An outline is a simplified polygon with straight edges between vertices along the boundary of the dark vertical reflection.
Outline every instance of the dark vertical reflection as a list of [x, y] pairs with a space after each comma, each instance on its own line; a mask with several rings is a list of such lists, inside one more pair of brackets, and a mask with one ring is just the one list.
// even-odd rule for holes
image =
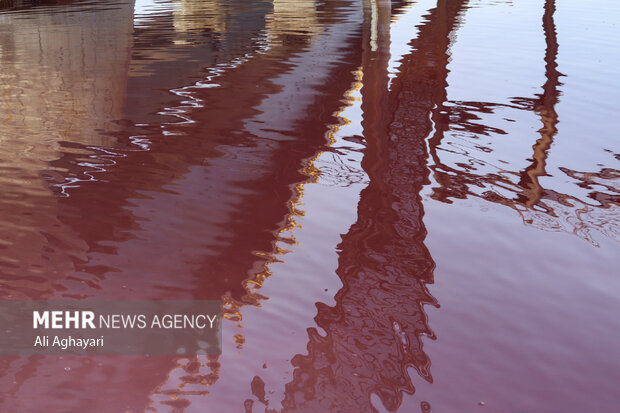
[[533, 102], [534, 106], [533, 110], [540, 116], [543, 126], [539, 131], [540, 137], [533, 146], [532, 163], [521, 174], [520, 186], [524, 188], [525, 196], [523, 200], [527, 207], [531, 208], [540, 200], [543, 194], [543, 190], [538, 178], [547, 174], [545, 168], [548, 151], [553, 143], [553, 139], [557, 132], [558, 116], [555, 107], [559, 100], [559, 86], [561, 86], [559, 79], [561, 75], [557, 69], [558, 46], [556, 29], [553, 17], [555, 10], [555, 0], [546, 0], [544, 8], [543, 27], [546, 45], [545, 58], [545, 73], [546, 81], [543, 87], [543, 93]]
[[[322, 411], [373, 412], [371, 394], [377, 394], [388, 411], [395, 411], [401, 403], [403, 391], [410, 394], [415, 390], [408, 371], [411, 366], [427, 381], [432, 381], [429, 359], [423, 350], [421, 336], [434, 336], [428, 325], [423, 305], [436, 302], [425, 286], [433, 281], [434, 262], [423, 241], [426, 235], [420, 191], [428, 178], [426, 140], [432, 129], [429, 117], [433, 108], [445, 101], [448, 54], [450, 36], [457, 24], [459, 13], [467, 2], [440, 0], [436, 8], [428, 14], [417, 39], [411, 43], [413, 52], [405, 57], [388, 94], [385, 46], [387, 32], [378, 32], [375, 40], [367, 34], [365, 38], [363, 89], [364, 135], [367, 145], [363, 166], [370, 179], [368, 187], [363, 190], [358, 207], [358, 220], [343, 237], [337, 272], [344, 286], [337, 294], [335, 307], [318, 304], [317, 325], [327, 333], [323, 336], [315, 329], [309, 329], [308, 355], [296, 355], [293, 361], [295, 368], [293, 381], [287, 385], [283, 405], [285, 411], [314, 412]], [[379, 22], [384, 9], [380, 1], [377, 7]], [[385, 44], [374, 50], [372, 40]]]

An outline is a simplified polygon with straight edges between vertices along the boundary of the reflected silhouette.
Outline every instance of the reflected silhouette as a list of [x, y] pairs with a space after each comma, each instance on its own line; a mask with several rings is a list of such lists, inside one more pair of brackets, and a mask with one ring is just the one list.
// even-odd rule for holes
[[[10, 297], [103, 298], [212, 298], [239, 305], [256, 303], [257, 297], [246, 287], [272, 259], [280, 231], [285, 228], [293, 210], [290, 201], [297, 196], [298, 186], [310, 178], [303, 168], [325, 145], [328, 126], [335, 123], [341, 97], [353, 81], [353, 72], [360, 64], [358, 8], [348, 1], [330, 2], [310, 23], [322, 24], [322, 35], [310, 28], [296, 35], [308, 38], [274, 42], [267, 50], [259, 39], [282, 38], [279, 25], [267, 27], [268, 33], [262, 33], [270, 4], [249, 2], [232, 3], [218, 10], [225, 27], [245, 27], [221, 37], [209, 18], [204, 22], [205, 32], [198, 29], [205, 7], [166, 10], [141, 19], [133, 35], [132, 59], [124, 65], [128, 101], [104, 135], [110, 142], [87, 142], [58, 138], [56, 155], [36, 167], [46, 172], [35, 182], [54, 203], [54, 209], [45, 212], [37, 201], [39, 220], [50, 218], [49, 245], [31, 245], [24, 249], [34, 256], [43, 256], [45, 275], [40, 279], [15, 278], [3, 272], [2, 280]], [[144, 405], [170, 406], [170, 397], [179, 399], [172, 407], [183, 408], [182, 395], [205, 391], [218, 376], [217, 360], [187, 360], [175, 358], [105, 358], [3, 358], [3, 378], [16, 381], [2, 407], [10, 409], [37, 389], [41, 396], [28, 406], [59, 405], [74, 411], [90, 401], [91, 408], [139, 411]], [[103, 377], [115, 384], [107, 387], [105, 399], [94, 398], [90, 385], [99, 388]], [[60, 29], [68, 25], [65, 9], [53, 9]], [[45, 256], [45, 250], [50, 247], [70, 256], [63, 260]], [[61, 401], [53, 401], [59, 387], [76, 390]], [[30, 220], [25, 227], [42, 232], [41, 223]], [[274, 8], [269, 19], [285, 20]], [[119, 91], [113, 96], [123, 100], [126, 91]], [[69, 365], [73, 373], [58, 376]], [[96, 111], [90, 115], [99, 120], [103, 114]], [[70, 55], [68, 62], [79, 60], [79, 55]], [[23, 182], [19, 188], [22, 192], [30, 187]]]
[[401, 405], [403, 392], [412, 394], [415, 389], [408, 371], [411, 366], [423, 379], [432, 382], [429, 359], [423, 351], [422, 336], [433, 337], [423, 306], [437, 303], [425, 286], [433, 281], [434, 262], [424, 243], [426, 231], [423, 221], [423, 209], [420, 192], [428, 177], [426, 139], [433, 129], [430, 119], [431, 111], [446, 99], [446, 82], [450, 40], [466, 1], [439, 0], [437, 6], [428, 13], [416, 39], [411, 42], [412, 51], [403, 61], [389, 91], [387, 71], [389, 30], [373, 31], [372, 17], [380, 22], [377, 27], [384, 29], [389, 21], [389, 3], [380, 1], [365, 22], [362, 104], [364, 133], [367, 147], [362, 165], [370, 178], [370, 184], [362, 192], [358, 208], [358, 220], [343, 237], [337, 273], [344, 286], [335, 296], [336, 305], [331, 308], [319, 302], [316, 323], [326, 334], [321, 334], [314, 328], [309, 329], [308, 355], [298, 355], [291, 361], [295, 367], [293, 381], [287, 385], [282, 411], [309, 412], [326, 411], [346, 411], [367, 412], [376, 411], [371, 402], [371, 394], [377, 394], [387, 411], [394, 411]]
[[[359, 198], [357, 219], [340, 243], [337, 274], [344, 287], [335, 295], [335, 305], [317, 304], [316, 328], [310, 328], [306, 354], [293, 357], [294, 372], [282, 399], [283, 412], [374, 411], [377, 398], [389, 412], [401, 406], [403, 394], [415, 392], [413, 369], [424, 381], [433, 381], [422, 337], [434, 338], [423, 306], [438, 304], [426, 287], [433, 282], [434, 261], [425, 245], [426, 231], [421, 193], [432, 169], [437, 184], [432, 197], [440, 201], [475, 196], [515, 209], [534, 225], [555, 229], [561, 208], [577, 211], [579, 232], [594, 226], [618, 236], [603, 210], [620, 203], [613, 181], [620, 173], [604, 166], [597, 173], [560, 169], [589, 193], [592, 203], [543, 187], [548, 153], [557, 132], [560, 84], [556, 61], [558, 46], [553, 18], [555, 2], [546, 0], [544, 18], [546, 83], [535, 98], [515, 98], [508, 106], [486, 102], [451, 102], [446, 99], [449, 52], [467, 0], [440, 0], [427, 15], [391, 83], [388, 74], [391, 17], [402, 3], [382, 0], [334, 1], [169, 0], [156, 3], [162, 8], [133, 20], [134, 2], [2, 1], [0, 36], [1, 53], [0, 176], [0, 275], [0, 298], [143, 299], [223, 299], [228, 325], [243, 326], [244, 306], [261, 306], [266, 298], [259, 290], [286, 245], [296, 242], [282, 234], [293, 226], [304, 185], [319, 179], [313, 160], [332, 143], [330, 137], [347, 94], [362, 72], [362, 126], [366, 149], [362, 165], [370, 181]], [[214, 386], [226, 380], [218, 357], [30, 357], [0, 357], [1, 411], [182, 411], [191, 407], [200, 411]], [[521, 170], [484, 174], [467, 164], [452, 166], [440, 159], [445, 131], [456, 130], [483, 136], [506, 133], [484, 122], [483, 115], [507, 108], [535, 112], [544, 124], [527, 166]], [[264, 381], [257, 375], [240, 375], [259, 402], [268, 405]], [[223, 338], [232, 351], [244, 349], [243, 329]], [[228, 381], [219, 391], [230, 398], [239, 397]], [[278, 350], [288, 351], [287, 344], [272, 340]], [[251, 412], [252, 399], [243, 404]]]
[[[546, 44], [545, 57], [545, 82], [537, 98], [515, 97], [509, 105], [484, 102], [449, 102], [433, 111], [433, 119], [437, 127], [434, 135], [430, 140], [430, 152], [434, 163], [430, 166], [437, 186], [433, 188], [432, 199], [450, 203], [450, 198], [465, 198], [472, 196], [510, 207], [521, 216], [525, 224], [552, 231], [569, 231], [597, 246], [592, 231], [598, 231], [612, 238], [618, 239], [615, 229], [619, 222], [604, 210], [620, 205], [620, 198], [610, 181], [606, 191], [592, 189], [585, 199], [544, 187], [540, 180], [548, 175], [546, 164], [559, 121], [558, 114], [555, 108], [559, 100], [562, 74], [558, 70], [557, 57], [559, 48], [554, 20], [555, 0], [545, 0], [542, 24]], [[487, 164], [467, 151], [459, 154], [463, 158], [456, 162], [443, 162], [440, 156], [441, 151], [456, 154], [455, 150], [441, 146], [446, 131], [460, 131], [473, 135], [507, 134], [503, 130], [480, 123], [480, 115], [493, 113], [499, 109], [527, 110], [536, 113], [540, 118], [543, 127], [538, 132], [540, 136], [532, 147], [533, 153], [528, 166], [518, 172]], [[598, 172], [572, 171], [577, 174], [596, 175], [602, 180], [612, 180], [617, 173], [602, 170]], [[496, 171], [489, 173], [477, 172], [477, 165], [491, 166]], [[494, 148], [475, 145], [475, 149], [490, 153]], [[567, 176], [571, 176], [568, 168], [560, 168]]]
[[543, 87], [543, 93], [533, 103], [533, 110], [539, 114], [543, 126], [539, 131], [541, 136], [533, 147], [532, 164], [522, 172], [519, 185], [525, 189], [525, 204], [528, 208], [532, 208], [542, 197], [543, 190], [538, 178], [547, 175], [545, 168], [548, 151], [557, 132], [558, 116], [555, 107], [559, 100], [560, 93], [558, 88], [562, 85], [559, 80], [560, 74], [557, 69], [556, 61], [558, 53], [557, 35], [553, 18], [555, 10], [555, 0], [546, 0], [545, 5], [545, 11], [543, 17], [543, 28], [546, 41], [545, 64], [545, 73], [546, 81]]

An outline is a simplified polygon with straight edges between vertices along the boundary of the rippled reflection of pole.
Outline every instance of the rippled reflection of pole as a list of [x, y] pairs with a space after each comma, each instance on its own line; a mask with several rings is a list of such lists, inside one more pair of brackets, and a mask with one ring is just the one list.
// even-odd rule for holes
[[410, 368], [430, 382], [430, 360], [423, 351], [421, 336], [432, 336], [423, 305], [436, 302], [425, 286], [433, 280], [434, 262], [423, 241], [426, 235], [420, 191], [428, 178], [426, 140], [433, 128], [429, 119], [431, 111], [445, 100], [445, 93], [450, 36], [464, 1], [440, 0], [436, 8], [429, 13], [417, 39], [412, 42], [412, 52], [404, 58], [398, 74], [388, 91], [387, 52], [389, 33], [372, 27], [375, 10], [378, 21], [389, 25], [389, 9], [378, 3], [366, 22], [362, 98], [364, 137], [367, 143], [363, 166], [370, 179], [368, 187], [362, 191], [358, 209], [358, 220], [343, 237], [337, 272], [344, 286], [335, 296], [336, 305], [332, 307], [319, 303], [316, 323], [326, 332], [324, 336], [311, 328], [307, 356], [298, 355], [292, 360], [295, 368], [293, 381], [287, 385], [283, 406], [285, 411], [305, 412], [328, 411], [345, 411], [366, 412], [375, 411], [370, 401], [372, 393], [377, 395], [388, 411], [395, 411], [402, 402], [402, 392], [413, 393], [415, 389], [409, 375]]
[[546, 44], [545, 59], [545, 71], [546, 81], [543, 87], [543, 92], [534, 103], [534, 111], [540, 115], [543, 126], [539, 131], [541, 136], [533, 147], [532, 163], [522, 172], [520, 185], [528, 189], [525, 193], [527, 199], [525, 203], [530, 208], [540, 201], [544, 190], [539, 182], [539, 177], [546, 175], [546, 161], [549, 149], [557, 132], [558, 116], [555, 107], [559, 100], [560, 93], [558, 88], [561, 84], [558, 77], [562, 76], [557, 69], [558, 41], [553, 15], [555, 11], [555, 0], [546, 0], [544, 8], [543, 27]]
[[[555, 0], [547, 0], [544, 7], [543, 28], [546, 43], [545, 58], [545, 74], [546, 80], [537, 98], [515, 98], [515, 102], [522, 103], [517, 108], [528, 108], [540, 115], [543, 126], [539, 131], [540, 137], [533, 146], [533, 154], [530, 165], [520, 172], [513, 172], [520, 177], [515, 198], [511, 199], [489, 192], [484, 195], [485, 199], [507, 205], [518, 210], [521, 205], [531, 209], [535, 204], [544, 207], [540, 202], [543, 198], [554, 197], [552, 191], [544, 189], [539, 181], [539, 177], [546, 175], [546, 160], [554, 137], [557, 133], [558, 115], [554, 107], [559, 101], [561, 83], [559, 79], [562, 75], [557, 69], [558, 41], [553, 16], [555, 9]], [[439, 187], [434, 189], [433, 198], [446, 202], [450, 196], [462, 198], [471, 193], [470, 186], [480, 186], [480, 180], [490, 183], [500, 182], [505, 186], [512, 186], [497, 174], [481, 175], [452, 168], [442, 162], [437, 152], [445, 131], [450, 128], [450, 120], [442, 113], [447, 111], [446, 107], [438, 106], [433, 112], [433, 120], [436, 125], [435, 135], [430, 141], [430, 150], [434, 165], [432, 168], [435, 172], [434, 177]], [[467, 102], [467, 104], [476, 108], [481, 112], [491, 112], [497, 104], [485, 102]], [[459, 126], [466, 128], [474, 134], [484, 134], [489, 132], [479, 125], [461, 121]], [[457, 104], [450, 108], [451, 113], [459, 116], [466, 121], [469, 114]], [[506, 133], [500, 130], [490, 131], [496, 133]]]

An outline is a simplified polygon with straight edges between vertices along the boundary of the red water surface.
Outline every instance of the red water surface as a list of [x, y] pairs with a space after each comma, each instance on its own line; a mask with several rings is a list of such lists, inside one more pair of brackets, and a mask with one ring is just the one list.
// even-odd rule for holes
[[181, 0], [170, 2], [9, 2], [0, 14], [2, 117], [0, 121], [0, 295], [3, 299], [223, 299], [224, 307], [223, 353], [220, 357], [74, 356], [5, 356], [0, 359], [0, 412], [472, 412], [615, 412], [620, 401], [620, 282], [618, 269], [620, 148], [615, 136], [618, 81], [610, 68], [619, 61], [612, 35], [619, 8], [611, 3], [591, 8], [548, 0], [512, 2], [443, 0], [409, 3], [376, 1], [274, 2]]

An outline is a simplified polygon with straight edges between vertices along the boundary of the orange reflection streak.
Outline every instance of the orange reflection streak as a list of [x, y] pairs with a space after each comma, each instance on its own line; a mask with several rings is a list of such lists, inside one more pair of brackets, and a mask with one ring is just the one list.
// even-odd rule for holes
[[[260, 252], [254, 254], [265, 258], [262, 269], [252, 278], [243, 282], [248, 294], [240, 302], [227, 295], [223, 297], [225, 317], [240, 324], [243, 318], [241, 310], [242, 306], [250, 304], [260, 306], [260, 302], [268, 297], [261, 295], [260, 290], [267, 278], [272, 276], [270, 264], [281, 261], [280, 257], [291, 251], [276, 245], [272, 254]], [[302, 171], [308, 178], [305, 182], [299, 183], [294, 186], [294, 197], [289, 202], [290, 213], [286, 219], [286, 224], [278, 231], [276, 238], [279, 244], [290, 245], [298, 245], [292, 231], [300, 226], [297, 217], [303, 216], [305, 212], [301, 209], [305, 185], [318, 182], [320, 173], [313, 163], [325, 152], [320, 151], [310, 159], [306, 161]], [[342, 125], [349, 124], [349, 120], [341, 116], [346, 106], [342, 106], [334, 115], [341, 122], [330, 127], [326, 135], [327, 143], [328, 148], [336, 142], [334, 136]], [[361, 72], [355, 71], [356, 78], [352, 88], [344, 94], [346, 102], [350, 101], [352, 93], [362, 88]]]

